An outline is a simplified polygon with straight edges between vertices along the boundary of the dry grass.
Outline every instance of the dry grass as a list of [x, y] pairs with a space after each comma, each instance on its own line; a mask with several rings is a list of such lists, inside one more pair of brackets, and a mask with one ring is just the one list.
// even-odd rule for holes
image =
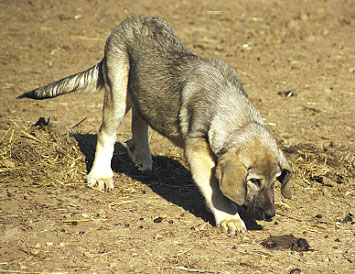
[[29, 125], [20, 121], [19, 122], [11, 121], [6, 128], [1, 131], [3, 132], [0, 142], [0, 173], [3, 181], [9, 183], [20, 178], [24, 186], [47, 186], [51, 185], [64, 184], [68, 185], [73, 184], [83, 183], [83, 174], [85, 174], [85, 157], [80, 151], [77, 141], [68, 134], [61, 134], [47, 121], [42, 118], [34, 125]]
[[355, 156], [354, 152], [350, 152], [345, 148], [336, 146], [330, 142], [323, 142], [321, 146], [317, 147], [310, 144], [299, 144], [285, 149], [294, 167], [295, 173], [300, 177], [302, 182], [306, 183], [308, 187], [313, 188], [321, 185], [333, 188], [346, 189], [348, 195], [355, 192]]
[[[0, 129], [0, 173], [3, 182], [9, 183], [20, 178], [24, 186], [35, 186], [68, 185], [83, 184], [86, 173], [92, 163], [95, 147], [95, 136], [78, 134], [60, 134], [45, 118], [40, 118], [36, 124], [32, 125], [22, 121], [9, 121], [7, 125]], [[320, 185], [337, 188], [346, 188], [346, 194], [355, 193], [355, 186], [353, 182], [355, 177], [355, 154], [339, 147], [335, 147], [332, 143], [325, 142], [319, 147], [307, 144], [299, 144], [285, 149], [294, 167], [294, 171], [308, 187], [316, 187]], [[134, 185], [141, 182], [148, 184], [151, 188], [160, 187], [174, 188], [179, 190], [194, 188], [192, 180], [185, 163], [182, 155], [155, 155], [154, 160], [154, 169], [152, 173], [148, 174], [141, 173], [129, 160], [121, 145], [116, 147], [113, 163], [113, 168], [116, 173], [124, 173], [129, 176], [120, 176], [121, 180], [127, 183], [120, 184], [121, 192], [130, 192], [127, 188], [130, 184]]]
[[[81, 134], [77, 132], [63, 134], [42, 117], [34, 125], [21, 121], [9, 121], [7, 125], [0, 129], [0, 174], [3, 182], [10, 184], [16, 180], [16, 184], [33, 187], [40, 186], [76, 185], [85, 183], [85, 175], [91, 167], [94, 156], [96, 141], [96, 136], [91, 134]], [[154, 165], [153, 173], [142, 173], [130, 160], [121, 144], [116, 143], [112, 164], [113, 169], [120, 182], [116, 188], [120, 194], [128, 195], [135, 190], [142, 188], [144, 183], [153, 189], [162, 188], [170, 188], [180, 191], [196, 188], [192, 181], [191, 175], [181, 154], [160, 154], [153, 157]]]

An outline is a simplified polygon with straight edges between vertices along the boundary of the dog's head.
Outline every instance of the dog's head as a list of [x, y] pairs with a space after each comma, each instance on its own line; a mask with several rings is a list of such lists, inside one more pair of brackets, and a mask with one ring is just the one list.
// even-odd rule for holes
[[284, 197], [290, 199], [292, 196], [289, 183], [291, 176], [291, 168], [281, 150], [277, 148], [276, 141], [272, 138], [265, 139], [259, 138], [252, 138], [237, 146], [233, 146], [219, 157], [216, 169], [216, 177], [219, 182], [220, 189], [224, 195], [237, 204], [247, 206], [248, 212], [258, 219], [270, 219], [275, 215], [274, 194], [274, 185], [277, 181], [281, 183], [281, 192]]

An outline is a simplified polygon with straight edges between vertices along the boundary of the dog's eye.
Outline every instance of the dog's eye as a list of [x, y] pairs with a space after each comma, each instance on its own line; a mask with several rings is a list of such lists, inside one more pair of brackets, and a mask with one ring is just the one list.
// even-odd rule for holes
[[250, 181], [251, 182], [256, 185], [260, 187], [261, 185], [261, 179], [251, 178]]

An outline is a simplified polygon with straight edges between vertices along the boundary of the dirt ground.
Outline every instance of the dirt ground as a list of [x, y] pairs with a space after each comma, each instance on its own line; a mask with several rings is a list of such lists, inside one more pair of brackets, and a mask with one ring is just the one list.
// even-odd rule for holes
[[[302, 1], [298, 0], [276, 1], [197, 1], [61, 0], [0, 0], [0, 273], [338, 273], [355, 273], [355, 35], [355, 0]], [[102, 59], [105, 40], [114, 26], [127, 17], [138, 14], [154, 15], [166, 19], [189, 50], [201, 56], [223, 58], [236, 69], [252, 102], [262, 114], [269, 129], [278, 140], [294, 170], [292, 182], [293, 200], [285, 200], [276, 188], [277, 214], [271, 222], [246, 220], [249, 233], [232, 237], [218, 231], [204, 205], [202, 197], [193, 183], [181, 151], [155, 132], [150, 131], [150, 143], [155, 161], [152, 174], [141, 173], [129, 160], [121, 144], [130, 137], [130, 117], [126, 118], [119, 130], [113, 162], [115, 189], [110, 193], [101, 193], [85, 186], [85, 175], [92, 165], [97, 131], [101, 122], [103, 93], [69, 95], [43, 101], [15, 100], [21, 93], [88, 68]], [[306, 240], [310, 248], [294, 248], [290, 242]]]

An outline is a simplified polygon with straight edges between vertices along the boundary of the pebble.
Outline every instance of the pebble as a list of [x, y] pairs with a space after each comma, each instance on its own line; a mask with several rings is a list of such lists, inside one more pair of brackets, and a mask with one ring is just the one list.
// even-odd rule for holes
[[353, 222], [353, 214], [349, 213], [342, 221], [343, 223], [352, 222]]
[[33, 255], [38, 255], [39, 253], [39, 249], [31, 249], [30, 253]]
[[153, 238], [154, 239], [159, 240], [160, 239], [164, 237], [160, 234], [156, 234]]
[[296, 95], [290, 90], [286, 90], [288, 91], [281, 91], [277, 93], [278, 95], [286, 97], [292, 97]]
[[296, 243], [293, 243], [291, 247], [291, 250], [300, 251], [298, 252], [303, 251], [308, 251], [310, 246], [309, 245], [307, 241], [303, 238], [299, 238]]
[[158, 217], [154, 219], [154, 223], [161, 223], [163, 219], [162, 217]]
[[290, 274], [301, 274], [302, 272], [302, 270], [298, 268], [294, 268], [296, 269], [292, 269], [290, 272]]

